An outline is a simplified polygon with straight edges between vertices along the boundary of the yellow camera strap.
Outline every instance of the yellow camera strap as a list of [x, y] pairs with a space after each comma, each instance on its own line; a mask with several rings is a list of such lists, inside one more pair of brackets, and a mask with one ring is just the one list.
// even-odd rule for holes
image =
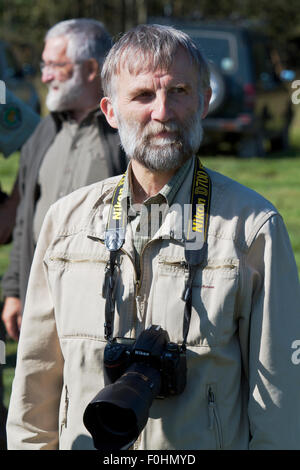
[[192, 309], [192, 286], [197, 267], [206, 259], [207, 253], [207, 241], [210, 210], [211, 196], [211, 180], [207, 172], [200, 161], [200, 157], [196, 156], [195, 161], [194, 172], [191, 193], [190, 209], [191, 213], [189, 219], [188, 230], [185, 239], [185, 257], [188, 265], [189, 273], [188, 277], [182, 297], [185, 303], [183, 323], [183, 342], [182, 347], [184, 350], [187, 339], [189, 328]]

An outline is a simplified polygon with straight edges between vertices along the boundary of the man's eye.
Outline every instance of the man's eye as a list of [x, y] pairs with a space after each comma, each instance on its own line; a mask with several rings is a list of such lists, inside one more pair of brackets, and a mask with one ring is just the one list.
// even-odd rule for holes
[[138, 100], [150, 99], [153, 95], [150, 91], [149, 91], [144, 91], [140, 93], [133, 99]]
[[184, 94], [186, 93], [186, 89], [183, 87], [174, 87], [171, 91], [172, 93], [177, 94]]

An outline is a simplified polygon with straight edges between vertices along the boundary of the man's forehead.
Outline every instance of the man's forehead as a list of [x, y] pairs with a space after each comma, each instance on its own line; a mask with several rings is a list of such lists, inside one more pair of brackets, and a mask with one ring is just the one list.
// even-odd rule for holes
[[150, 79], [165, 75], [172, 75], [176, 76], [182, 80], [189, 81], [190, 75], [194, 73], [197, 74], [196, 68], [188, 55], [185, 51], [178, 50], [173, 56], [165, 60], [157, 61], [150, 53], [146, 58], [145, 56], [139, 60], [131, 60], [131, 58], [126, 56], [121, 58], [119, 67], [116, 76], [122, 79], [125, 75], [128, 79], [137, 80]]
[[133, 81], [141, 80], [158, 77], [159, 76], [168, 74], [170, 70], [170, 68], [166, 69], [167, 68], [161, 68], [159, 67], [155, 68], [150, 65], [144, 66], [146, 65], [135, 67], [137, 68], [130, 68], [125, 65], [125, 66], [121, 67], [119, 72], [118, 74], [121, 79], [125, 76]]
[[171, 67], [171, 66], [162, 66], [154, 64], [154, 62], [149, 60], [144, 62], [143, 60], [137, 61], [131, 63], [127, 61], [121, 61], [117, 75], [122, 76], [126, 75], [127, 76], [132, 76], [133, 79], [139, 76], [144, 76], [149, 74], [154, 75], [160, 73], [168, 73]]
[[147, 73], [153, 71], [160, 70], [168, 72], [171, 67], [179, 61], [183, 61], [191, 64], [191, 59], [188, 53], [181, 47], [178, 48], [168, 53], [154, 53], [153, 51], [133, 50], [124, 51], [120, 58], [119, 65], [119, 71], [126, 69], [132, 74]]
[[68, 44], [68, 40], [66, 36], [55, 36], [57, 37], [48, 38], [45, 42], [45, 46], [43, 52], [43, 56], [46, 55], [66, 55], [67, 51]]

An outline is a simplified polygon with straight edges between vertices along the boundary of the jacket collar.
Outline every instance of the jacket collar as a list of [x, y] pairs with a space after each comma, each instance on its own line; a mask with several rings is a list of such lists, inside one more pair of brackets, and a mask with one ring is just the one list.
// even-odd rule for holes
[[[159, 229], [152, 238], [152, 240], [163, 238], [170, 238], [182, 242], [184, 241], [184, 236], [187, 232], [189, 213], [190, 196], [194, 167], [194, 157], [193, 163], [190, 167], [181, 187], [178, 191]], [[89, 217], [88, 230], [88, 236], [103, 240], [105, 239], [105, 233], [113, 192], [121, 177], [110, 179], [104, 185], [102, 194], [95, 205]], [[126, 238], [124, 244], [124, 249], [131, 251], [131, 247], [127, 244], [131, 242], [128, 223]]]

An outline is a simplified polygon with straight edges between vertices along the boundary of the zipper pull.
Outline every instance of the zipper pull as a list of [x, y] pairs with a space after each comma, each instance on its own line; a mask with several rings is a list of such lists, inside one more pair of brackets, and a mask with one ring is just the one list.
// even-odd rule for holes
[[142, 321], [142, 313], [140, 304], [141, 298], [141, 296], [137, 295], [135, 298], [136, 301], [137, 315], [139, 321]]
[[67, 423], [68, 409], [69, 403], [68, 390], [66, 384], [65, 386], [65, 398], [64, 403], [65, 401], [64, 413], [63, 418], [61, 422], [60, 433], [62, 432], [63, 428], [67, 428]]
[[138, 294], [139, 290], [140, 290], [141, 284], [140, 280], [138, 278], [135, 282], [135, 295], [137, 298]]
[[190, 297], [192, 293], [192, 287], [194, 276], [197, 268], [198, 267], [194, 265], [190, 265], [184, 261], [183, 260], [181, 265], [185, 267], [183, 268], [186, 269], [186, 267], [189, 271], [189, 275], [188, 278], [185, 283], [185, 285], [181, 298], [184, 302], [187, 302]]
[[214, 394], [211, 388], [211, 386], [208, 391], [208, 402], [209, 420], [209, 429], [212, 430], [213, 430], [214, 426], [214, 417], [215, 399]]
[[69, 405], [69, 401], [68, 390], [66, 386], [65, 406], [66, 411], [65, 420], [65, 427], [67, 427], [67, 419], [68, 413], [67, 415]]

